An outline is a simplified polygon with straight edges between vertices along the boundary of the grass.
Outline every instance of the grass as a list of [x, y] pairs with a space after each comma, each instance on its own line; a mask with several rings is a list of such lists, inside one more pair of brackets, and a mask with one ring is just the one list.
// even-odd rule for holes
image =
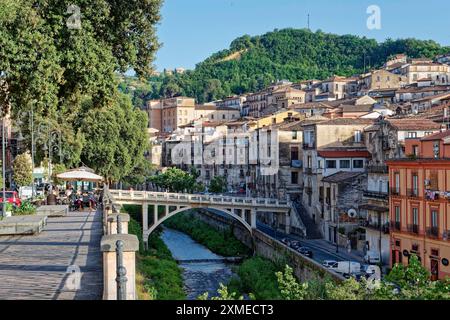
[[170, 251], [160, 238], [160, 232], [156, 231], [149, 237], [149, 250], [144, 249], [141, 226], [132, 216], [129, 223], [129, 233], [134, 234], [138, 237], [140, 246], [137, 256], [136, 275], [136, 283], [138, 298], [141, 300], [181, 300], [186, 299], [186, 295], [183, 289], [183, 285], [182, 270], [173, 258]]
[[244, 261], [242, 264], [235, 268], [235, 271], [238, 277], [233, 277], [228, 284], [228, 288], [230, 292], [235, 292], [240, 295], [247, 294], [253, 294], [257, 300], [273, 300], [282, 298], [278, 285], [277, 279], [275, 274], [277, 271], [281, 271], [282, 268], [269, 260], [261, 257], [253, 257]]
[[239, 241], [235, 237], [230, 229], [224, 232], [216, 229], [208, 224], [195, 217], [193, 213], [189, 212], [181, 213], [171, 218], [164, 222], [167, 227], [178, 230], [189, 235], [192, 238], [199, 243], [205, 246], [215, 253], [220, 255], [229, 257], [234, 256], [247, 256], [251, 254], [251, 250]]

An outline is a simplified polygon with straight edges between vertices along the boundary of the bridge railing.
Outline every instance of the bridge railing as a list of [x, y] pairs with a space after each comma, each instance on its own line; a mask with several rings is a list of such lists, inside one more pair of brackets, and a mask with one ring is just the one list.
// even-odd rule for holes
[[230, 197], [232, 196], [214, 195], [188, 194], [178, 193], [156, 192], [125, 190], [110, 190], [109, 192], [114, 199], [119, 200], [132, 200], [141, 201], [145, 200], [154, 201], [165, 201], [186, 202], [211, 203], [218, 204], [216, 203], [236, 204], [252, 206], [264, 206], [290, 208], [292, 204], [287, 200], [283, 200], [267, 198]]

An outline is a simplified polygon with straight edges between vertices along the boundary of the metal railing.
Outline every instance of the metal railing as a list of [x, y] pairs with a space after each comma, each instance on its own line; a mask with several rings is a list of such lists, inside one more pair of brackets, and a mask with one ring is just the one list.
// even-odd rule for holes
[[376, 191], [366, 190], [363, 192], [363, 196], [369, 198], [374, 198], [378, 199], [387, 200], [389, 196], [387, 192], [382, 192]]
[[363, 227], [368, 228], [379, 231], [381, 230], [384, 234], [388, 234], [390, 229], [389, 224], [390, 223], [385, 223], [380, 225], [380, 224], [376, 222], [372, 222], [366, 221], [365, 222], [363, 225]]
[[382, 173], [387, 174], [389, 172], [388, 167], [387, 165], [370, 165], [370, 163], [367, 167], [368, 172], [373, 173]]
[[408, 232], [415, 234], [418, 234], [419, 232], [419, 226], [414, 224], [410, 225], [408, 225], [407, 228]]
[[429, 227], [427, 228], [426, 229], [426, 235], [429, 237], [434, 238], [438, 238], [439, 236], [439, 228], [437, 227]]
[[395, 196], [399, 196], [400, 194], [400, 189], [398, 188], [393, 188], [389, 190], [389, 194]]
[[286, 200], [281, 200], [269, 198], [258, 198], [238, 197], [234, 197], [219, 195], [186, 194], [182, 193], [151, 192], [144, 191], [109, 190], [110, 193], [113, 199], [117, 201], [121, 200], [152, 201], [175, 202], [206, 204], [233, 204], [251, 206], [270, 206], [275, 207], [290, 208], [290, 201]]
[[401, 229], [401, 223], [398, 221], [390, 221], [390, 226], [391, 230], [398, 231], [402, 230]]
[[407, 189], [407, 195], [408, 197], [417, 198], [419, 197], [419, 193], [418, 189]]

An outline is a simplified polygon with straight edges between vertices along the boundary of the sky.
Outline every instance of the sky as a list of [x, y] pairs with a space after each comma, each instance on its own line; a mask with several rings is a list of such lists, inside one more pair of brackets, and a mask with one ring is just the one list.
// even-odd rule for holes
[[[307, 24], [307, 15], [310, 14], [310, 27], [312, 31], [320, 30], [338, 34], [354, 34], [383, 41], [387, 38], [401, 38], [414, 37], [420, 39], [431, 39], [450, 47], [450, 1], [446, 0], [305, 0], [165, 0], [161, 11], [162, 19], [158, 27], [158, 37], [163, 46], [157, 54], [155, 65], [157, 70], [180, 68], [193, 69], [195, 65], [219, 50], [226, 49], [234, 39], [245, 34], [260, 35], [275, 29], [289, 28], [305, 28]], [[381, 29], [369, 29], [366, 24], [369, 17], [367, 10], [370, 5], [377, 5], [380, 9]]]

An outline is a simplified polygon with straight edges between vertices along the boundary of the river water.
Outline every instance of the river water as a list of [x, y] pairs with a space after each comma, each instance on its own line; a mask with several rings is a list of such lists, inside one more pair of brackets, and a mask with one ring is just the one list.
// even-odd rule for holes
[[[231, 265], [220, 262], [191, 262], [187, 263], [180, 263], [180, 266], [183, 270], [184, 287], [189, 300], [194, 300], [203, 293], [208, 292], [210, 297], [217, 295], [217, 290], [221, 283], [226, 284], [230, 280], [233, 275]], [[221, 259], [223, 257], [214, 253], [204, 246], [196, 242], [186, 234], [175, 230], [164, 227], [161, 237], [171, 252], [174, 258], [178, 260], [213, 259]]]

